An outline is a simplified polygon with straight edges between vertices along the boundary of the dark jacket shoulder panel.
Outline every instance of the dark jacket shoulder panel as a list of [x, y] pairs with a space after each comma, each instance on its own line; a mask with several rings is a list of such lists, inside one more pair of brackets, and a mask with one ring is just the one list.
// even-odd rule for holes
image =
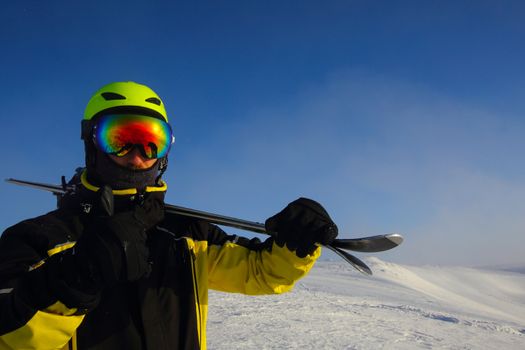
[[6, 281], [22, 273], [26, 272], [35, 264], [48, 257], [51, 250], [64, 244], [76, 241], [82, 230], [82, 226], [78, 217], [62, 210], [55, 210], [41, 216], [25, 220], [6, 229], [0, 237], [0, 276], [2, 281]]
[[251, 239], [240, 236], [228, 234], [216, 225], [200, 219], [174, 214], [167, 214], [164, 221], [160, 226], [170, 231], [178, 238], [186, 237], [198, 241], [207, 241], [209, 246], [216, 245], [221, 246], [228, 242], [231, 242], [249, 249], [254, 250], [271, 249], [273, 239], [269, 238], [262, 242], [259, 238], [251, 238]]

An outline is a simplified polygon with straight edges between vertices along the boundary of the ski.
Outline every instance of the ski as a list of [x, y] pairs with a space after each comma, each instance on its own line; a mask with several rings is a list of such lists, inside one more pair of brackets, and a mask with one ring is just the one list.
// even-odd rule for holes
[[356, 269], [360, 272], [367, 275], [371, 275], [373, 274], [370, 268], [362, 261], [356, 257], [348, 253], [341, 249], [339, 249], [333, 246], [326, 246], [326, 248], [330, 249], [349, 263]]
[[403, 242], [403, 237], [399, 234], [387, 234], [383, 235], [379, 235], [367, 237], [347, 239], [337, 239], [332, 246], [342, 249], [355, 251], [368, 253], [385, 251], [396, 247]]
[[[379, 252], [391, 249], [402, 243], [403, 237], [398, 234], [388, 234], [368, 237], [348, 239], [335, 239], [327, 248], [333, 251], [359, 271], [368, 275], [373, 275], [370, 269], [364, 262], [342, 249], [363, 252]], [[169, 204], [165, 204], [166, 212], [168, 213], [197, 218], [214, 224], [221, 225], [272, 236], [274, 234], [266, 231], [264, 224], [260, 223], [217, 214]], [[67, 193], [74, 193], [76, 190], [76, 185], [67, 184], [62, 177], [62, 185], [55, 185], [10, 178], [5, 180], [8, 183], [35, 188], [51, 192], [58, 197], [65, 195]]]

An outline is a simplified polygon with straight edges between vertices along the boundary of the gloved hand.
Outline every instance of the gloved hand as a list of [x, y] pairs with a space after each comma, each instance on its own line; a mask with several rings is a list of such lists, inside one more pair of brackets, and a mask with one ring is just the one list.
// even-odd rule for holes
[[150, 271], [150, 266], [148, 262], [148, 250], [146, 246], [147, 233], [145, 232], [164, 219], [164, 205], [163, 201], [164, 193], [159, 192], [147, 193], [141, 203], [137, 203], [131, 210], [117, 213], [113, 213], [113, 195], [110, 187], [104, 186], [99, 191], [98, 203], [94, 208], [95, 212], [93, 222], [89, 224], [74, 248], [74, 254], [79, 264], [87, 267], [94, 264], [97, 271], [91, 271], [94, 279], [100, 278], [103, 285], [111, 285], [123, 280], [132, 281], [138, 280]]
[[338, 228], [332, 220], [326, 210], [318, 203], [310, 199], [304, 198], [299, 198], [291, 203], [279, 213], [266, 220], [265, 227], [267, 231], [275, 234], [275, 240], [278, 245], [282, 247], [286, 244], [287, 248], [296, 252], [297, 257], [305, 257], [315, 251], [317, 244], [328, 245], [335, 239], [338, 233]]

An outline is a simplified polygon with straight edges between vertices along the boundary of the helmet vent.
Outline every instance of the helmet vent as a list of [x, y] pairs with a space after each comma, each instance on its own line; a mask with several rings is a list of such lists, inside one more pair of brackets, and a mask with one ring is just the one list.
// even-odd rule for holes
[[161, 101], [157, 98], [155, 97], [151, 97], [147, 99], [144, 101], [152, 103], [159, 106], [161, 105]]
[[101, 95], [106, 101], [113, 100], [125, 100], [126, 98], [126, 97], [117, 93], [109, 92], [103, 92], [105, 93], [101, 93]]

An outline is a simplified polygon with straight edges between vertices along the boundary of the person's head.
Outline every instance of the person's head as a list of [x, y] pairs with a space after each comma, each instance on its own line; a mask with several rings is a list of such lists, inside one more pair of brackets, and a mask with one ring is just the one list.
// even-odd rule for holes
[[146, 187], [161, 186], [160, 179], [167, 166], [167, 156], [174, 139], [163, 102], [157, 94], [147, 86], [132, 82], [116, 82], [104, 86], [92, 96], [85, 110], [82, 125], [82, 135], [85, 145], [87, 176], [90, 182], [96, 185], [108, 185], [117, 190], [136, 189], [142, 192]]

